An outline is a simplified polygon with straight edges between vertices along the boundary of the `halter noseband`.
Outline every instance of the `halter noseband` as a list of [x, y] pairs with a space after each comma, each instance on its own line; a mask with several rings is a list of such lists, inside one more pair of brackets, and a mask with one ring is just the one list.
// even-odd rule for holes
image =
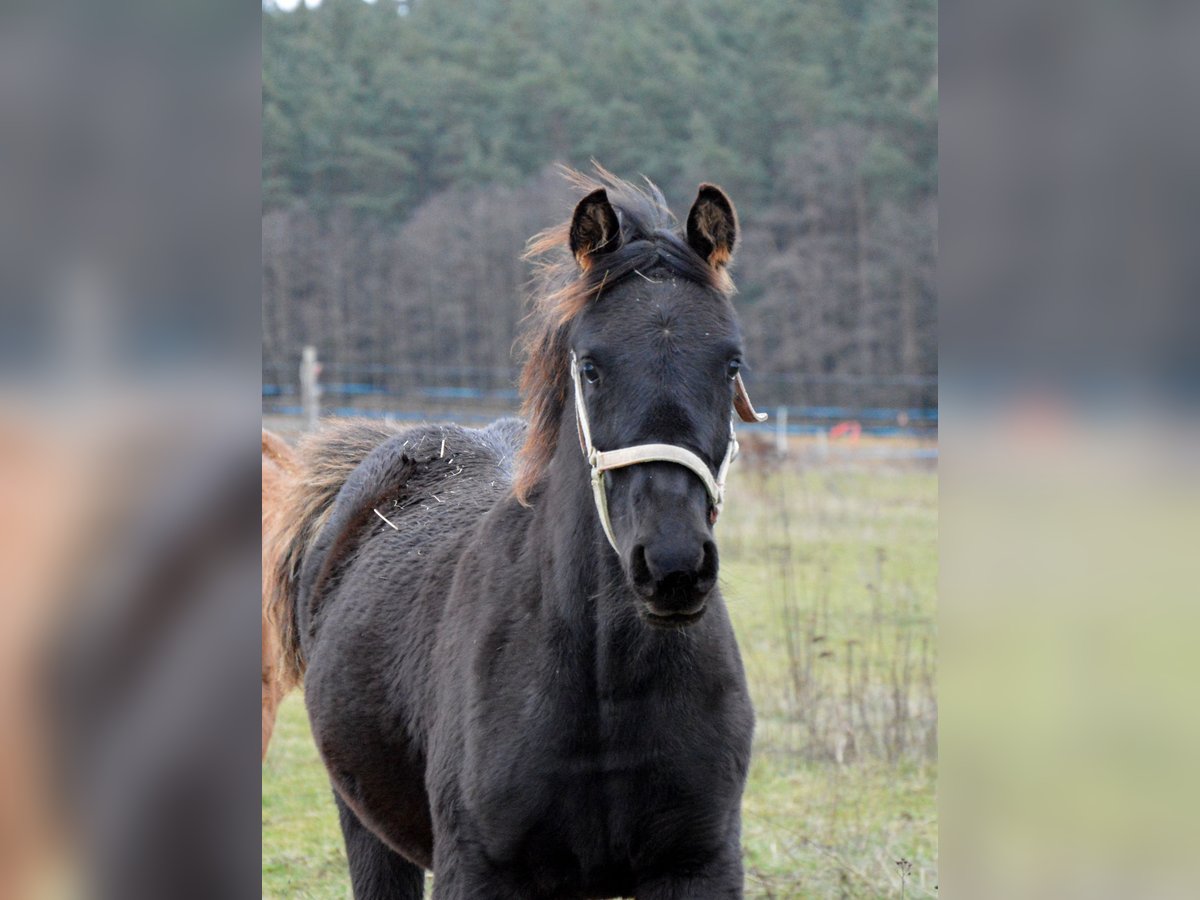
[[[602, 527], [611, 546], [617, 551], [617, 545], [608, 509], [604, 475], [606, 471], [652, 461], [671, 462], [689, 469], [699, 477], [704, 485], [710, 501], [710, 522], [714, 524], [722, 507], [726, 476], [731, 464], [738, 454], [738, 444], [734, 429], [734, 418], [730, 418], [730, 433], [726, 453], [714, 478], [707, 464], [695, 453], [677, 445], [657, 443], [642, 444], [609, 451], [598, 451], [593, 444], [576, 356], [572, 350], [570, 360], [578, 434], [581, 448], [590, 467], [593, 497]], [[768, 415], [755, 412], [739, 373], [735, 378], [734, 409], [742, 420], [748, 422], [763, 422]]]

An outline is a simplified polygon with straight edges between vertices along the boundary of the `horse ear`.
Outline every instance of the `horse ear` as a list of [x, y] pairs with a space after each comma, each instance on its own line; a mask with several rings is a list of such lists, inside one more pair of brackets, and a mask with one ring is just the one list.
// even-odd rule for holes
[[617, 248], [620, 231], [618, 218], [608, 199], [606, 189], [600, 188], [585, 196], [575, 208], [569, 228], [569, 247], [583, 268], [588, 268], [592, 257], [613, 251]]
[[688, 215], [686, 223], [686, 235], [689, 245], [714, 268], [724, 268], [731, 261], [738, 231], [737, 217], [733, 205], [726, 194], [718, 186], [706, 183], [700, 185], [698, 195]]

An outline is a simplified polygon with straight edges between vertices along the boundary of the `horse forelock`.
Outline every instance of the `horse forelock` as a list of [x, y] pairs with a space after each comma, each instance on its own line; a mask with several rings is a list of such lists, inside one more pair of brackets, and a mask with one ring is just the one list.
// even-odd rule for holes
[[647, 178], [643, 188], [615, 176], [596, 163], [594, 176], [563, 167], [563, 174], [572, 185], [587, 193], [603, 187], [620, 223], [619, 248], [596, 259], [593, 264], [582, 266], [569, 249], [569, 220], [532, 236], [523, 258], [534, 265], [525, 331], [520, 343], [525, 358], [519, 383], [523, 415], [529, 422], [529, 431], [519, 454], [514, 487], [515, 497], [525, 505], [557, 449], [557, 438], [571, 383], [568, 369], [569, 337], [572, 324], [601, 293], [631, 277], [659, 267], [727, 297], [735, 291], [726, 269], [708, 264], [686, 241], [660, 190]]

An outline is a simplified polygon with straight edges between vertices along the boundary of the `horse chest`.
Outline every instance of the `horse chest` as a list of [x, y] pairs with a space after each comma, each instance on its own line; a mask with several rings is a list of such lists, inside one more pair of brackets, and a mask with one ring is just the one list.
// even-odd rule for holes
[[[501, 625], [459, 657], [471, 660], [459, 741], [445, 742], [458, 775], [467, 831], [493, 864], [527, 883], [543, 885], [548, 896], [627, 896], [639, 873], [668, 869], [672, 857], [691, 858], [714, 852], [729, 842], [744, 779], [752, 721], [743, 681], [717, 662], [699, 666], [695, 639], [687, 646], [666, 645], [643, 652], [634, 641], [646, 638], [639, 634], [597, 640], [524, 642], [533, 629]], [[545, 646], [557, 650], [548, 662]]]
[[712, 789], [711, 769], [721, 763], [700, 746], [693, 754], [681, 753], [691, 717], [648, 701], [597, 701], [593, 704], [575, 704], [540, 722], [527, 722], [512, 747], [494, 742], [480, 760], [473, 792], [480, 833], [487, 836], [489, 856], [518, 868], [555, 869], [555, 878], [583, 890], [633, 875], [634, 869], [667, 844], [691, 845], [719, 841], [726, 798]]

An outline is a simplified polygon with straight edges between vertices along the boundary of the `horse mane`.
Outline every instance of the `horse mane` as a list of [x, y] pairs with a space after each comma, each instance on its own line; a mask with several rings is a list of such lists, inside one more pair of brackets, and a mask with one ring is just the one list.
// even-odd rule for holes
[[568, 369], [570, 325], [603, 291], [635, 273], [661, 268], [728, 297], [734, 288], [725, 267], [713, 267], [689, 245], [659, 188], [647, 178], [643, 188], [621, 179], [593, 161], [594, 175], [561, 166], [561, 171], [570, 184], [586, 194], [603, 187], [620, 223], [620, 238], [617, 249], [598, 258], [600, 263], [589, 265], [576, 259], [569, 247], [570, 219], [536, 234], [528, 242], [523, 258], [534, 266], [526, 328], [519, 344], [524, 360], [520, 379], [521, 413], [530, 422], [527, 437], [518, 455], [514, 491], [517, 500], [525, 506], [555, 452], [562, 414], [566, 408], [571, 381]]

